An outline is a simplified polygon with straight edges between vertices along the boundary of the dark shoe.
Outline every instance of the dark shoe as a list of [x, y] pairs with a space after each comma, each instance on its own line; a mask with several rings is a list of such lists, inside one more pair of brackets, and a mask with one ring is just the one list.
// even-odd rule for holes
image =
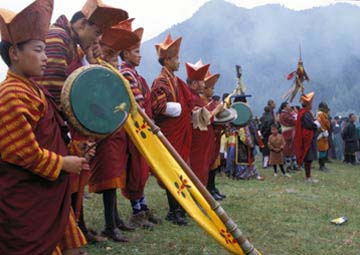
[[216, 190], [211, 190], [210, 193], [215, 200], [218, 201], [222, 200], [223, 198], [214, 191]]
[[216, 187], [214, 190], [218, 195], [224, 199], [225, 197], [226, 199], [226, 195], [221, 193]]
[[162, 219], [155, 215], [153, 211], [150, 209], [149, 209], [145, 211], [145, 214], [148, 221], [155, 224], [160, 224], [162, 223]]
[[102, 236], [98, 235], [96, 231], [92, 230], [89, 229], [87, 233], [85, 234], [84, 234], [86, 239], [88, 243], [93, 243], [102, 242], [107, 240], [107, 238]]
[[186, 225], [188, 224], [185, 217], [185, 212], [181, 209], [177, 209], [174, 214], [175, 218], [175, 220], [173, 222], [174, 224], [179, 225]]
[[133, 231], [137, 228], [133, 226], [132, 225], [125, 222], [121, 219], [120, 220], [118, 224], [118, 228], [123, 231]]
[[181, 225], [183, 226], [187, 225], [187, 222], [185, 218], [183, 218], [181, 214], [183, 214], [178, 210], [174, 210], [176, 211], [169, 211], [165, 219], [168, 221], [170, 221], [174, 224], [177, 225]]
[[122, 234], [118, 228], [116, 228], [112, 230], [103, 230], [101, 233], [101, 235], [110, 239], [116, 242], [128, 242], [128, 239]]
[[324, 166], [321, 166], [319, 170], [325, 172], [329, 172], [330, 170]]
[[149, 221], [148, 220], [144, 210], [135, 214], [133, 214], [130, 218], [129, 223], [136, 227], [141, 227], [141, 228], [149, 230], [153, 230], [154, 228], [154, 224]]

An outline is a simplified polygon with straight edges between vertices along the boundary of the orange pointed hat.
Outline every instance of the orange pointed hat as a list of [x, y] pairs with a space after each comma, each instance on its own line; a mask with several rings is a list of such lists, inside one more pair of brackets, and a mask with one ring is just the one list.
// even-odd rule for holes
[[0, 22], [1, 40], [14, 44], [25, 42], [29, 40], [38, 40], [45, 41], [46, 36], [48, 32], [52, 13], [53, 9], [53, 0], [36, 0], [31, 4], [17, 14], [8, 10], [4, 9], [0, 9]]
[[211, 73], [209, 70], [206, 75], [204, 80], [205, 82], [205, 87], [210, 88], [208, 87], [212, 87], [213, 88], [218, 80], [220, 76], [220, 74], [211, 74]]
[[193, 64], [189, 63], [185, 63], [187, 75], [188, 79], [195, 81], [200, 81], [204, 80], [209, 68], [210, 64], [208, 64], [204, 65], [200, 59], [197, 63]]
[[128, 46], [122, 49], [127, 50], [129, 50], [140, 47], [143, 34], [144, 30], [143, 28], [139, 28], [133, 31], [132, 28], [132, 23], [134, 19], [135, 18], [131, 18], [124, 21], [122, 21], [113, 27], [124, 30], [124, 35], [127, 35], [127, 37], [124, 37], [125, 42], [130, 36], [131, 33], [131, 38], [137, 38], [136, 42], [132, 41], [129, 41], [127, 42]]
[[303, 94], [300, 99], [300, 102], [310, 103], [313, 99], [315, 94], [314, 92], [311, 92], [307, 94]]
[[131, 22], [135, 19], [130, 19], [123, 21], [112, 27], [105, 30], [104, 32], [101, 40], [101, 44], [107, 45], [109, 47], [115, 50], [115, 51], [119, 51], [131, 48], [132, 47], [139, 44], [140, 46], [140, 42], [141, 38], [140, 39], [137, 33], [131, 31]]
[[103, 4], [101, 0], [87, 0], [81, 11], [88, 20], [103, 29], [105, 29], [114, 25], [121, 21], [126, 20], [128, 17], [128, 13], [122, 9], [116, 8]]
[[170, 33], [169, 33], [163, 42], [155, 45], [157, 53], [159, 59], [162, 58], [169, 58], [173, 57], [178, 56], [180, 48], [182, 37], [180, 37], [175, 40], [173, 40]]

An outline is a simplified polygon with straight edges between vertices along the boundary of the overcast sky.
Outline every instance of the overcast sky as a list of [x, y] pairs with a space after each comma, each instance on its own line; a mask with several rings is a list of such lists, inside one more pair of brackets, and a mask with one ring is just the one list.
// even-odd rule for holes
[[[128, 11], [130, 17], [136, 18], [134, 22], [134, 29], [141, 26], [145, 28], [144, 40], [152, 38], [173, 25], [181, 22], [191, 17], [199, 7], [210, 0], [103, 0], [104, 3], [112, 6], [121, 8]], [[300, 10], [310, 8], [317, 6], [323, 6], [340, 2], [345, 2], [360, 5], [360, 1], [348, 1], [326, 0], [241, 0], [226, 0], [242, 7], [250, 8], [271, 3], [278, 3], [290, 9]], [[81, 9], [86, 0], [55, 0], [55, 6], [53, 16], [53, 21], [63, 13], [70, 19], [73, 13]], [[0, 7], [18, 12], [33, 1], [31, 0], [0, 0]], [[0, 69], [0, 80], [2, 80], [6, 68], [1, 60]]]

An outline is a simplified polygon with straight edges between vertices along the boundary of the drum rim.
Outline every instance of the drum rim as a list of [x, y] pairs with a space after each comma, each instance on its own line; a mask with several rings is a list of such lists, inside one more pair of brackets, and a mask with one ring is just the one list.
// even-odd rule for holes
[[[124, 113], [124, 117], [121, 121], [113, 131], [108, 133], [102, 133], [91, 130], [82, 124], [74, 113], [73, 107], [71, 103], [71, 90], [72, 92], [74, 82], [79, 75], [81, 73], [88, 69], [97, 68], [101, 68], [109, 71], [115, 73], [109, 68], [101, 65], [95, 64], [93, 65], [83, 66], [78, 68], [70, 74], [66, 80], [62, 89], [61, 96], [61, 101], [62, 109], [66, 116], [69, 123], [70, 121], [71, 126], [82, 135], [101, 139], [106, 137], [117, 131], [121, 127], [123, 126], [126, 121], [128, 117], [128, 113], [125, 111], [121, 111]], [[119, 75], [119, 77], [125, 84], [126, 80], [123, 76]]]
[[242, 102], [236, 102], [234, 103], [230, 106], [236, 110], [233, 106], [236, 105], [242, 105], [244, 106], [249, 110], [250, 116], [249, 120], [242, 124], [235, 124], [234, 121], [235, 121], [239, 118], [238, 117], [231, 121], [231, 124], [238, 127], [243, 127], [248, 125], [251, 121], [253, 117], [253, 114], [251, 109], [246, 103]]

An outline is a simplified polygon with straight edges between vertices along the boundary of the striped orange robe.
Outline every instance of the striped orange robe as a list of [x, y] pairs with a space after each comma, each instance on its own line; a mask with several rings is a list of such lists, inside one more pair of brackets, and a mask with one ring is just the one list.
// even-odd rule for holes
[[66, 155], [67, 151], [66, 146], [62, 139], [58, 118], [42, 90], [30, 81], [9, 71], [5, 80], [0, 86], [0, 208], [0, 224], [2, 228], [0, 232], [0, 254], [26, 254], [39, 255], [52, 253], [63, 235], [69, 218], [70, 203], [69, 180], [68, 175], [62, 172], [63, 159], [62, 155]]
[[[50, 28], [46, 40], [46, 53], [48, 57], [47, 66], [43, 77], [36, 80], [49, 91], [54, 98], [57, 105], [60, 106], [61, 91], [66, 79], [71, 73], [73, 71], [79, 67], [82, 66], [81, 61], [82, 58], [80, 52], [77, 47], [77, 45], [71, 37], [71, 26], [66, 17], [62, 14]], [[70, 225], [64, 240], [63, 241], [63, 248], [66, 249], [77, 248], [86, 244], [85, 238], [80, 230], [75, 223]], [[71, 175], [71, 192], [77, 192], [79, 181], [78, 175]], [[76, 151], [73, 145], [84, 139], [76, 135], [72, 134], [73, 137], [76, 137], [73, 142], [71, 148]]]

